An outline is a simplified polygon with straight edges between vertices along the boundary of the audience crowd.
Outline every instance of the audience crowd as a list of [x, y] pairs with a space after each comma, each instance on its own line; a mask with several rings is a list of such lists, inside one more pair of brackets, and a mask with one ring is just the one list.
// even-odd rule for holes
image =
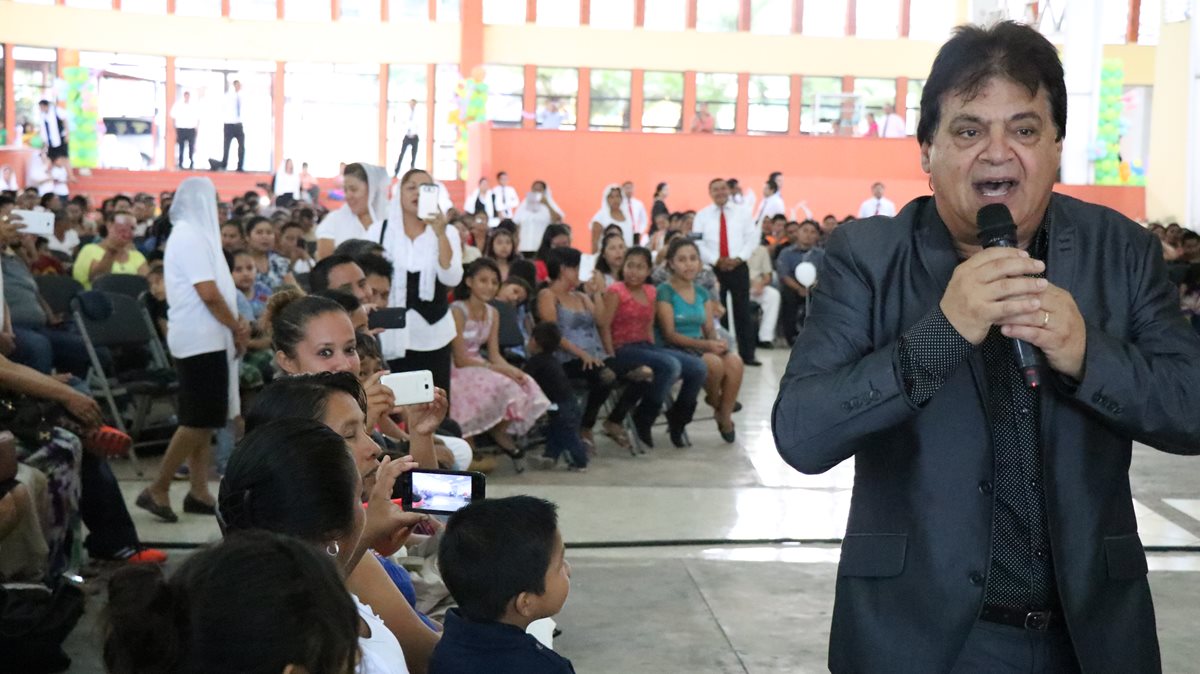
[[[732, 443], [745, 368], [759, 366], [755, 350], [790, 346], [802, 328], [829, 234], [857, 216], [813, 218], [803, 203], [787, 210], [781, 172], [768, 176], [758, 205], [753, 190], [719, 178], [708, 184], [711, 204], [698, 211], [672, 211], [668, 183], [657, 184], [649, 212], [630, 181], [606, 186], [592, 221], [569, 226], [543, 180], [522, 196], [504, 173], [480, 180], [461, 207], [418, 217], [420, 187], [436, 184], [424, 170], [410, 170], [394, 181], [383, 167], [354, 163], [344, 166], [337, 209], [327, 211], [286, 163], [272, 200], [252, 191], [222, 203], [208, 178], [188, 178], [175, 193], [118, 195], [94, 205], [85, 195], [9, 190], [0, 194], [3, 305], [0, 334], [0, 500], [0, 581], [42, 583], [58, 597], [64, 574], [96, 575], [107, 565], [120, 567], [111, 580], [103, 659], [110, 671], [568, 672], [571, 665], [524, 633], [531, 622], [557, 614], [566, 598], [570, 575], [553, 505], [527, 496], [474, 502], [447, 521], [402, 511], [393, 501], [398, 475], [417, 467], [491, 472], [500, 453], [520, 472], [530, 463], [582, 473], [600, 456], [594, 430], [635, 456], [656, 446], [660, 416], [670, 445], [686, 449], [702, 401], [724, 442]], [[167, 523], [179, 520], [169, 494], [174, 480], [187, 480], [183, 512], [217, 517], [225, 542], [194, 554], [167, 579], [159, 568], [167, 554], [142, 545], [109, 463], [151, 439], [145, 415], [167, 427], [165, 456], [135, 505]], [[1152, 224], [1190, 320], [1200, 331], [1200, 235], [1174, 224]], [[135, 297], [152, 336], [138, 344], [103, 342], [103, 325], [122, 305], [117, 296]], [[438, 390], [430, 403], [400, 406], [382, 375], [428, 369]], [[135, 382], [156, 381], [179, 401], [168, 409], [139, 403]], [[55, 229], [48, 237], [27, 234], [16, 209], [51, 213]], [[895, 214], [878, 182], [857, 217]], [[174, 364], [155, 370], [150, 355], [162, 343]], [[217, 495], [208, 486], [213, 471], [222, 477]], [[258, 648], [237, 646], [250, 633]], [[573, 245], [582, 236], [591, 255]]]

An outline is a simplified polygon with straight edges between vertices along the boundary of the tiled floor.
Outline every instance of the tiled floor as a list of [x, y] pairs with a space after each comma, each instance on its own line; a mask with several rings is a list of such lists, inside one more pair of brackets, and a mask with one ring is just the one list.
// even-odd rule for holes
[[[564, 631], [555, 648], [575, 662], [578, 672], [823, 672], [838, 548], [821, 542], [843, 535], [854, 471], [851, 461], [820, 476], [803, 476], [781, 462], [770, 435], [770, 410], [788, 354], [779, 350], [760, 353], [765, 367], [750, 370], [741, 399], [746, 408], [737, 415], [738, 443], [722, 444], [712, 419], [698, 420], [689, 431], [694, 447], [683, 451], [671, 448], [661, 428], [656, 429], [656, 449], [636, 458], [602, 438], [601, 455], [587, 474], [533, 470], [517, 476], [505, 462], [489, 477], [488, 495], [535, 494], [557, 502], [574, 572], [571, 597], [558, 620]], [[1146, 546], [1200, 546], [1200, 461], [1136, 448], [1132, 476], [1140, 533]], [[1152, 553], [1150, 565], [1166, 671], [1194, 671], [1200, 648], [1193, 635], [1200, 613], [1200, 552]], [[183, 515], [180, 524], [164, 525], [131, 505], [143, 483], [123, 464], [124, 490], [143, 538], [159, 542], [204, 542], [217, 538], [213, 519]], [[94, 631], [88, 622], [72, 639], [72, 650], [81, 655], [76, 672], [100, 671], [94, 660]], [[185, 487], [177, 483], [173, 496], [178, 511]], [[801, 544], [764, 544], [779, 539], [795, 539]]]

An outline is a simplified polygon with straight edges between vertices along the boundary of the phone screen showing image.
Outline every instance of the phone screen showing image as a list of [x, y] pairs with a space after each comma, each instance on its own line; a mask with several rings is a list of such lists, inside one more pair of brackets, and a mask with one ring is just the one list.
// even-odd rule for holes
[[406, 510], [419, 512], [450, 514], [471, 503], [474, 497], [474, 480], [471, 474], [420, 471], [415, 469], [408, 474], [411, 485], [411, 499]]

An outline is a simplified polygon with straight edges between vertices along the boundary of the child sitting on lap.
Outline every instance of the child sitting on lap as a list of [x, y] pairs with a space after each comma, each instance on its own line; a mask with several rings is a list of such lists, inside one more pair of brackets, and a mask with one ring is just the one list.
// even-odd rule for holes
[[534, 497], [518, 496], [474, 502], [451, 516], [438, 550], [441, 575], [459, 607], [446, 613], [443, 636], [435, 648], [429, 664], [429, 674], [558, 674], [574, 672], [571, 662], [544, 646], [525, 631], [531, 622], [556, 615], [561, 610], [569, 592], [570, 568], [558, 524], [555, 504]]

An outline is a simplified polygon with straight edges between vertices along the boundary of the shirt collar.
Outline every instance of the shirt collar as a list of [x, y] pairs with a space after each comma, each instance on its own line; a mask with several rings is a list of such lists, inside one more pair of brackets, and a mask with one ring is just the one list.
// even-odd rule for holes
[[515, 626], [497, 622], [477, 622], [462, 616], [458, 608], [452, 608], [445, 615], [443, 640], [458, 641], [470, 645], [475, 648], [521, 648], [530, 647], [535, 640], [524, 631]]

